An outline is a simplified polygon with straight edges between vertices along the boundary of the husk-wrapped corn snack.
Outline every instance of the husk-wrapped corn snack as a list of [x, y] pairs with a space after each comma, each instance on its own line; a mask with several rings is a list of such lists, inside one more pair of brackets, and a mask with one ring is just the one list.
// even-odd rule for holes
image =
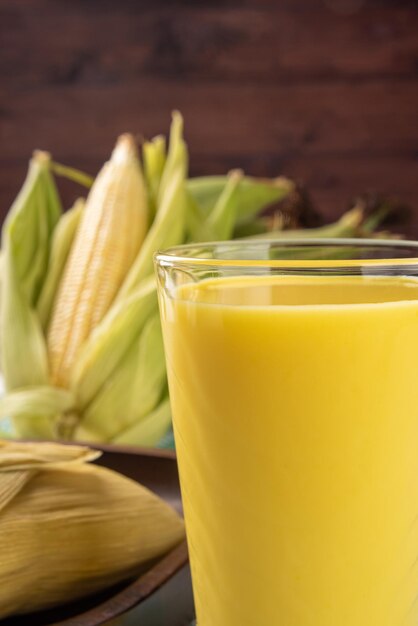
[[118, 473], [87, 463], [100, 456], [99, 452], [76, 446], [65, 446], [51, 443], [33, 444], [0, 441], [0, 618], [15, 614], [22, 614], [65, 603], [90, 594], [135, 575], [145, 563], [165, 553], [184, 538], [183, 522], [169, 506], [145, 488]]
[[[382, 211], [366, 216], [362, 206], [355, 207], [334, 224], [308, 230], [283, 230], [292, 209], [276, 210], [273, 216], [264, 214], [264, 209], [295, 193], [296, 184], [285, 178], [255, 179], [235, 169], [225, 176], [211, 176], [188, 179], [188, 151], [183, 135], [183, 118], [174, 111], [168, 151], [163, 136], [144, 142], [142, 153], [143, 171], [133, 137], [125, 134], [120, 137], [109, 161], [94, 180], [81, 172], [53, 162], [47, 153], [34, 153], [27, 179], [7, 218], [2, 237], [0, 336], [3, 374], [7, 393], [0, 405], [0, 419], [8, 418], [4, 431], [17, 438], [52, 438], [157, 445], [170, 426], [170, 411], [153, 270], [153, 255], [157, 250], [186, 242], [200, 242], [252, 236], [274, 238], [315, 238], [370, 236], [380, 223]], [[66, 176], [90, 189], [86, 201], [80, 200], [63, 216], [52, 173]]]

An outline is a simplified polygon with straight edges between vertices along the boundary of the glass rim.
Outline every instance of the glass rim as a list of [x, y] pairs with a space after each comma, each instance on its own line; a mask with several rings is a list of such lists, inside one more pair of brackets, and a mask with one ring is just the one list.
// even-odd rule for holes
[[[294, 269], [312, 268], [316, 269], [370, 267], [391, 267], [418, 266], [418, 241], [410, 240], [376, 239], [342, 238], [266, 239], [245, 239], [184, 244], [157, 251], [154, 255], [155, 264], [162, 267], [230, 268], [273, 268]], [[273, 248], [280, 248], [287, 249], [294, 248], [310, 250], [317, 249], [353, 248], [360, 251], [368, 249], [376, 253], [385, 249], [394, 252], [386, 257], [366, 258], [331, 258], [299, 258], [295, 259], [283, 258], [259, 258], [263, 251], [266, 255]], [[237, 258], [238, 252], [246, 250], [259, 256]], [[214, 257], [215, 252], [221, 253]], [[197, 256], [200, 251], [201, 256]]]

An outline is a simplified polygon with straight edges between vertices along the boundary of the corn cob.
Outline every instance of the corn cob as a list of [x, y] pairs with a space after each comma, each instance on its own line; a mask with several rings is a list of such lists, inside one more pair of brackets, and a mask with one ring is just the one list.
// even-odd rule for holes
[[122, 135], [119, 139], [110, 161], [102, 168], [88, 196], [84, 212], [63, 276], [47, 336], [52, 382], [59, 386], [67, 386], [71, 370], [80, 348], [93, 329], [102, 319], [112, 303], [143, 241], [147, 227], [148, 215], [146, 194], [134, 140], [130, 135]]

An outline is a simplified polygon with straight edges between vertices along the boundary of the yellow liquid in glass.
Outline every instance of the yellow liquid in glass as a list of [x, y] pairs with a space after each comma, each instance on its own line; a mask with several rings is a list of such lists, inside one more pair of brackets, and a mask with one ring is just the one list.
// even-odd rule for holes
[[215, 279], [178, 288], [175, 300], [163, 295], [161, 304], [176, 441], [199, 626], [418, 626], [418, 281], [399, 278], [254, 277]]

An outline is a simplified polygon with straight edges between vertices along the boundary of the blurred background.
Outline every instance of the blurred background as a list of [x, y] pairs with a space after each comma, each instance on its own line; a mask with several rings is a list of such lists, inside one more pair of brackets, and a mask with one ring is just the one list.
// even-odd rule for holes
[[145, 138], [168, 130], [171, 110], [178, 107], [184, 115], [186, 135], [190, 148], [192, 175], [224, 172], [238, 166], [250, 174], [272, 176], [284, 174], [305, 182], [325, 219], [334, 218], [347, 209], [353, 196], [366, 191], [387, 193], [412, 207], [405, 230], [418, 237], [418, 114], [418, 2], [414, 0], [73, 0], [0, 0], [0, 209], [4, 216], [24, 179], [28, 159], [34, 147], [50, 150], [56, 159], [95, 174], [110, 152], [116, 136], [127, 129]]

